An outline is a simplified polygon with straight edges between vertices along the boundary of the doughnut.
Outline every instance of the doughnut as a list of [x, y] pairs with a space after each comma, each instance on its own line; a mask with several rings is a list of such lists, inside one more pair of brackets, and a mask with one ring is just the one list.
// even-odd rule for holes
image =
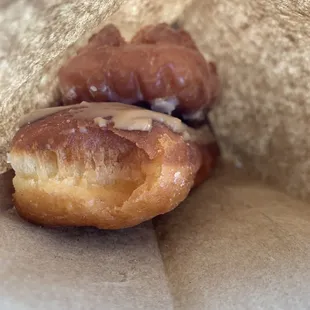
[[91, 37], [87, 45], [83, 47], [61, 67], [58, 75], [62, 106], [36, 110], [25, 116], [20, 123], [20, 128], [14, 137], [8, 158], [15, 173], [13, 181], [15, 192], [13, 196], [16, 209], [20, 216], [32, 223], [45, 226], [90, 226], [102, 229], [119, 229], [131, 227], [173, 210], [187, 197], [192, 189], [198, 186], [208, 178], [216, 164], [220, 154], [206, 115], [215, 102], [219, 91], [219, 81], [215, 64], [205, 60], [191, 37], [185, 30], [172, 28], [166, 24], [144, 26], [135, 34], [130, 42], [126, 42], [117, 28], [111, 23]]
[[152, 110], [180, 117], [185, 120], [204, 118], [203, 110], [210, 110], [218, 97], [219, 87], [219, 80], [215, 63], [206, 60], [199, 51], [188, 33], [183, 30], [175, 30], [164, 23], [157, 26], [148, 26], [140, 30], [133, 38], [131, 42], [125, 42], [117, 28], [112, 25], [108, 25], [91, 38], [88, 44], [62, 66], [58, 73], [60, 91], [63, 103], [67, 105], [79, 103], [83, 101], [94, 102], [120, 102], [128, 104], [135, 104], [139, 102], [148, 102]]
[[103, 229], [117, 229], [131, 227], [172, 210], [186, 198], [193, 187], [198, 185], [209, 176], [218, 155], [218, 149], [213, 137], [208, 128], [194, 129], [187, 126], [177, 118], [131, 105], [119, 103], [82, 102], [81, 104], [36, 110], [21, 121], [19, 130], [13, 140], [9, 160], [15, 172], [13, 182], [15, 190], [14, 197], [15, 207], [20, 216], [33, 223], [46, 226], [91, 226]]

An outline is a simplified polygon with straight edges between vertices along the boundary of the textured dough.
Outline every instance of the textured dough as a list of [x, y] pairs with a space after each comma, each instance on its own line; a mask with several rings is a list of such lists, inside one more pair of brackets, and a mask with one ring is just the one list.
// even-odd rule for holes
[[22, 127], [15, 137], [10, 155], [10, 161], [16, 175], [13, 181], [15, 189], [14, 199], [16, 208], [20, 215], [32, 222], [44, 225], [91, 226], [108, 229], [115, 229], [133, 226], [156, 216], [170, 211], [186, 198], [192, 187], [208, 177], [216, 159], [211, 146], [210, 151], [205, 148], [203, 152], [198, 145], [186, 142], [182, 138], [163, 125], [154, 122], [151, 132], [116, 130], [112, 126], [100, 127], [92, 120], [75, 119], [67, 110]]

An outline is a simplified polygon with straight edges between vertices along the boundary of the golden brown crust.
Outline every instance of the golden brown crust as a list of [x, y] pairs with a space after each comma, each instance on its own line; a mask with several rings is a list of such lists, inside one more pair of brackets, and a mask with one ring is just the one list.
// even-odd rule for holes
[[[14, 184], [16, 192], [14, 196], [16, 208], [19, 214], [30, 221], [43, 225], [88, 226], [110, 229], [129, 227], [135, 225], [171, 210], [186, 198], [194, 184], [197, 172], [202, 167], [203, 155], [198, 145], [185, 142], [183, 138], [163, 125], [155, 122], [151, 132], [117, 130], [110, 126], [101, 128], [92, 121], [75, 119], [66, 110], [21, 128], [13, 140], [10, 160], [16, 174]], [[204, 169], [204, 178], [210, 173]]]
[[67, 104], [75, 104], [84, 101], [94, 102], [115, 101], [131, 104], [143, 101], [153, 102], [154, 100], [174, 97], [178, 100], [174, 112], [187, 116], [205, 109], [211, 109], [219, 94], [220, 83], [215, 63], [206, 60], [197, 48], [189, 34], [183, 30], [174, 30], [166, 24], [159, 24], [154, 26], [147, 26], [138, 32], [131, 42], [125, 42], [117, 28], [111, 24], [105, 27], [93, 37], [90, 41], [78, 54], [67, 61], [59, 71], [59, 84], [63, 102]]
[[217, 142], [215, 141], [207, 145], [200, 145], [199, 148], [200, 151], [202, 156], [202, 163], [196, 175], [194, 186], [196, 187], [200, 185], [202, 183], [208, 178], [215, 167], [218, 161], [220, 154], [220, 149]]

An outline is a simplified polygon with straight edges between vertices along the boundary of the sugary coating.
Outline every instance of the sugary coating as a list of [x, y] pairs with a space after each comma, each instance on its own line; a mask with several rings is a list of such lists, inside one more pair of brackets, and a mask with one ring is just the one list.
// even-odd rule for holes
[[176, 98], [177, 103], [175, 109], [179, 113], [187, 115], [211, 106], [217, 96], [219, 88], [219, 83], [215, 63], [207, 62], [197, 49], [189, 34], [182, 30], [174, 30], [166, 25], [160, 25], [156, 27], [149, 26], [139, 31], [130, 43], [126, 43], [115, 26], [109, 24], [90, 40], [89, 44], [85, 47], [74, 57], [69, 60], [61, 69], [59, 73], [60, 87], [64, 104], [74, 104], [83, 101], [116, 101], [131, 104], [143, 101], [152, 102], [159, 98]]

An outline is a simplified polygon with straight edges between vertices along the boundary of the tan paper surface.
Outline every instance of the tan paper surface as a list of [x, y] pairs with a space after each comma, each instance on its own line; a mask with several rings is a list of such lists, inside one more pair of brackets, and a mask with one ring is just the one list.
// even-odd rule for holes
[[[293, 199], [245, 175], [242, 171], [229, 168], [220, 168], [212, 179], [197, 190], [176, 210], [155, 220], [153, 224], [147, 223], [138, 227], [117, 232], [109, 232], [92, 229], [48, 229], [35, 226], [21, 220], [9, 206], [9, 190], [4, 190], [4, 175], [1, 176], [0, 227], [0, 308], [13, 310], [36, 309], [222, 309], [308, 309], [310, 304], [310, 211], [309, 206]], [[10, 186], [10, 177], [6, 174], [7, 180], [6, 184]]]
[[310, 206], [297, 201], [253, 179], [240, 170], [227, 168], [218, 170], [216, 176], [196, 191], [177, 209], [171, 213], [156, 220], [155, 225], [159, 240], [160, 247], [174, 302], [174, 309], [310, 309], [310, 248], [309, 244], [310, 232]]
[[84, 229], [48, 229], [32, 225], [20, 219], [14, 211], [10, 202], [11, 196], [11, 173], [0, 176], [0, 308], [16, 310], [35, 309], [172, 309], [172, 298], [169, 291], [164, 269], [155, 234], [151, 223], [147, 223], [133, 229], [115, 232], [103, 231], [88, 228]]
[[[81, 2], [60, 0], [46, 1], [19, 0], [0, 2], [0, 78], [0, 158], [7, 152], [7, 140], [14, 126], [15, 117], [36, 106], [49, 104], [51, 99], [57, 97], [54, 77], [67, 49], [81, 37], [87, 36], [100, 24], [111, 21], [122, 27], [127, 37], [142, 24], [161, 21], [178, 22], [190, 31], [205, 54], [217, 60], [223, 84], [223, 97], [220, 105], [212, 114], [212, 121], [226, 158], [233, 160], [241, 169], [224, 166], [218, 169], [215, 176], [198, 189], [175, 211], [135, 228], [117, 232], [101, 231], [94, 229], [46, 229], [26, 223], [16, 215], [11, 203], [11, 172], [0, 176], [0, 309], [215, 309], [310, 309], [310, 303], [310, 209], [308, 204], [300, 202], [255, 179], [246, 172], [255, 170], [261, 176], [294, 195], [309, 199], [309, 157], [310, 143], [308, 138], [309, 82], [308, 50], [309, 42], [309, 5], [307, 1], [248, 1], [156, 0], [104, 1], [90, 0]], [[47, 45], [52, 35], [58, 35], [52, 46]], [[105, 21], [123, 2], [120, 11]], [[49, 79], [40, 82], [45, 73], [49, 73]], [[67, 26], [74, 23], [74, 30]], [[46, 32], [41, 29], [54, 29]]]
[[309, 133], [310, 103], [310, 86], [309, 82], [310, 70], [309, 50], [310, 42], [310, 1], [280, 0], [219, 0], [193, 0], [180, 19], [197, 41], [204, 52], [216, 58], [223, 85], [221, 104], [211, 113], [213, 124], [225, 156], [231, 159], [262, 178], [294, 195], [310, 201], [310, 146]]

